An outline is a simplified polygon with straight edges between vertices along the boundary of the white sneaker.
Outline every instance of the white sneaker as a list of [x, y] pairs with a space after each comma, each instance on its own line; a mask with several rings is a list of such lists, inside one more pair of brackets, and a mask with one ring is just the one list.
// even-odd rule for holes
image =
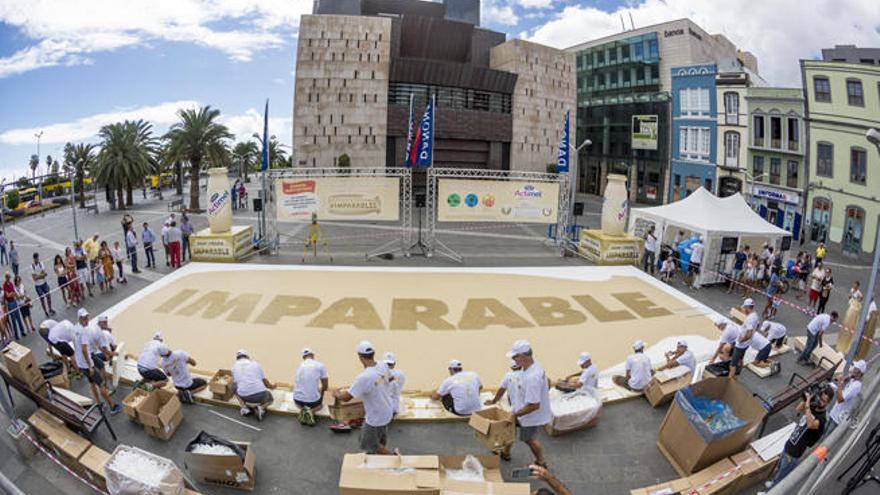
[[773, 481], [771, 480], [769, 480], [764, 483], [765, 488], [769, 489], [773, 487], [774, 485]]
[[256, 416], [258, 420], [258, 421], [262, 421], [265, 413], [265, 408], [262, 406], [258, 406], [256, 410]]
[[240, 415], [243, 416], [247, 416], [251, 414], [251, 410], [249, 408], [245, 407], [241, 407], [240, 410]]

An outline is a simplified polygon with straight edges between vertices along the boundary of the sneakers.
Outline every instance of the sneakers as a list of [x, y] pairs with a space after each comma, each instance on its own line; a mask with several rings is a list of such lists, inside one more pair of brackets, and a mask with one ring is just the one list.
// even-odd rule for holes
[[241, 407], [240, 410], [240, 415], [243, 416], [249, 416], [252, 412], [250, 408], [246, 407]]
[[256, 416], [258, 421], [262, 421], [265, 414], [265, 408], [262, 406], [257, 406], [256, 411]]
[[301, 408], [297, 419], [300, 424], [306, 426], [313, 426], [317, 423], [311, 409], [307, 407]]
[[769, 489], [773, 487], [774, 485], [772, 480], [769, 480], [764, 483], [765, 488]]
[[110, 414], [114, 416], [123, 411], [123, 408], [121, 404], [117, 404], [110, 409]]

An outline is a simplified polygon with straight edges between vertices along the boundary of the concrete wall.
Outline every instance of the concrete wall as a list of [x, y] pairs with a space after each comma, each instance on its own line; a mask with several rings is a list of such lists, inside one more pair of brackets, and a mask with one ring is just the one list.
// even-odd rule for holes
[[511, 40], [492, 49], [490, 56], [490, 68], [516, 73], [518, 77], [513, 96], [513, 125], [510, 152], [510, 170], [546, 171], [548, 164], [555, 163], [559, 144], [562, 137], [565, 113], [571, 111], [571, 131], [574, 135], [576, 111], [576, 85], [574, 53], [568, 52], [521, 40]]
[[344, 153], [350, 156], [352, 166], [385, 166], [386, 155], [388, 83], [390, 60], [391, 20], [387, 18], [328, 15], [304, 15], [301, 19], [297, 54], [294, 104], [293, 141], [296, 152], [296, 166], [334, 167], [337, 157]]

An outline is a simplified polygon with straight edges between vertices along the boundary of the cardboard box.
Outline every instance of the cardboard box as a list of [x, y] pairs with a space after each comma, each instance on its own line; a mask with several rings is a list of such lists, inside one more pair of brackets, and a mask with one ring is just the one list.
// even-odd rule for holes
[[60, 459], [68, 466], [76, 470], [79, 468], [78, 460], [91, 445], [90, 441], [78, 435], [66, 427], [63, 421], [42, 409], [38, 409], [27, 421], [33, 427], [41, 441]]
[[[352, 399], [351, 401], [344, 403], [336, 400], [332, 393], [329, 390], [325, 395], [325, 403], [329, 404], [329, 409], [330, 417], [337, 421], [347, 421], [361, 419], [365, 417], [365, 412], [363, 402], [359, 399]], [[339, 390], [345, 390], [344, 388]]]
[[111, 455], [110, 453], [100, 449], [97, 445], [92, 445], [82, 456], [79, 460], [82, 470], [82, 474], [91, 482], [102, 489], [106, 489], [106, 479], [105, 466]]
[[29, 348], [14, 342], [10, 342], [2, 351], [4, 361], [5, 365], [11, 376], [24, 383], [32, 389], [36, 389], [44, 379], [37, 365], [32, 352]]
[[227, 401], [231, 399], [233, 395], [233, 379], [231, 371], [232, 370], [220, 369], [211, 378], [208, 385], [209, 389], [212, 393], [215, 400]]
[[775, 457], [765, 462], [755, 450], [750, 447], [744, 451], [729, 458], [738, 468], [740, 474], [734, 485], [733, 492], [738, 493], [745, 491], [752, 487], [769, 479], [773, 472], [779, 459]]
[[162, 389], [158, 389], [150, 392], [146, 399], [142, 400], [136, 409], [137, 418], [140, 423], [146, 426], [158, 429], [163, 429], [168, 425], [172, 424], [176, 414], [181, 411], [182, 407], [176, 393]]
[[[121, 444], [116, 446], [105, 466], [105, 476], [109, 493], [137, 493], [164, 494], [182, 494], [184, 490], [184, 477], [182, 471], [170, 460], [135, 447]], [[159, 465], [164, 473], [161, 479], [150, 485], [129, 476], [125, 473], [118, 470], [114, 467], [114, 458], [122, 452], [126, 452], [152, 461]]]
[[732, 410], [736, 416], [746, 422], [744, 426], [716, 441], [707, 443], [691, 424], [689, 420], [676, 401], [672, 402], [661, 426], [658, 436], [657, 446], [680, 475], [684, 477], [694, 473], [712, 464], [744, 450], [756, 433], [765, 414], [765, 410], [751, 392], [735, 380], [711, 377], [689, 386], [695, 396], [701, 396], [723, 400]]
[[232, 442], [246, 450], [244, 459], [236, 455], [225, 456], [196, 454], [189, 452], [184, 453], [184, 465], [195, 483], [204, 483], [250, 491], [254, 489], [256, 480], [255, 471], [256, 456], [249, 443]]
[[475, 436], [478, 442], [493, 451], [514, 443], [516, 430], [514, 424], [506, 420], [510, 414], [498, 407], [491, 407], [473, 413], [470, 418], [469, 424], [475, 431]]
[[735, 490], [735, 484], [739, 476], [739, 472], [736, 466], [728, 459], [723, 459], [717, 462], [687, 478], [689, 483], [692, 485], [691, 491], [691, 495], [733, 495], [737, 493]]
[[123, 399], [122, 403], [125, 414], [133, 421], [138, 422], [137, 409], [143, 400], [145, 400], [149, 393], [142, 389], [136, 388]]
[[630, 491], [630, 495], [690, 495], [691, 485], [687, 477], [674, 480], [642, 488], [635, 489]]
[[441, 490], [440, 495], [478, 494], [509, 495], [527, 495], [531, 493], [529, 483], [508, 483], [504, 482], [500, 467], [501, 462], [499, 457], [495, 455], [487, 455], [475, 456], [483, 466], [484, 482], [461, 481], [448, 479], [445, 474], [447, 469], [461, 469], [466, 456], [462, 455], [439, 456]]
[[158, 428], [144, 425], [144, 430], [147, 435], [166, 441], [170, 439], [183, 421], [183, 414], [182, 409], [178, 409], [167, 423]]
[[54, 387], [69, 389], [70, 385], [69, 377], [66, 367], [63, 372], [49, 379], [48, 382]]
[[653, 407], [657, 407], [671, 401], [677, 391], [682, 388], [690, 384], [693, 374], [689, 374], [673, 379], [664, 382], [656, 376], [650, 381], [644, 391], [644, 396]]
[[64, 422], [47, 411], [41, 408], [39, 408], [34, 414], [29, 417], [27, 421], [36, 433], [39, 440], [44, 441], [48, 438], [49, 434], [55, 429], [65, 427]]

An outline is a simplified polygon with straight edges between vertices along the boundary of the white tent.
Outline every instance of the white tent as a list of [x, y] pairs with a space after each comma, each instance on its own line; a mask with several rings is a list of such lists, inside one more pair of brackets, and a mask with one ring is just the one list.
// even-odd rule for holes
[[655, 233], [662, 244], [671, 245], [677, 232], [684, 231], [683, 239], [700, 236], [704, 238], [705, 251], [699, 283], [713, 283], [722, 281], [721, 273], [729, 273], [734, 261], [732, 255], [737, 246], [747, 244], [759, 252], [766, 241], [778, 251], [783, 245], [783, 239], [787, 237], [789, 245], [791, 233], [766, 221], [751, 209], [740, 194], [722, 198], [717, 197], [701, 187], [682, 200], [664, 206], [631, 209], [628, 232], [642, 238], [650, 225], [655, 226]]

